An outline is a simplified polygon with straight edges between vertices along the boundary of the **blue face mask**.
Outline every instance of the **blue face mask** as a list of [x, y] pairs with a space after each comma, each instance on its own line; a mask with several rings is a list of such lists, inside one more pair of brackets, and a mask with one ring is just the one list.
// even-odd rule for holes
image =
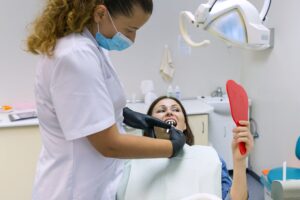
[[106, 37], [102, 34], [100, 33], [98, 24], [98, 31], [96, 34], [96, 38], [95, 38], [99, 46], [100, 46], [108, 50], [116, 50], [121, 51], [131, 46], [133, 43], [132, 41], [116, 29], [116, 28], [109, 13], [108, 14], [109, 16], [114, 28], [116, 31], [116, 33], [111, 39]]

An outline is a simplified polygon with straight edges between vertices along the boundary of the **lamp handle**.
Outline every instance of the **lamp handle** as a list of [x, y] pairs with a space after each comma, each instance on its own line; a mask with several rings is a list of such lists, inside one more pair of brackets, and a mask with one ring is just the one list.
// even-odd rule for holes
[[186, 43], [193, 47], [199, 47], [205, 45], [210, 44], [210, 41], [208, 40], [204, 40], [201, 42], [194, 42], [189, 36], [186, 29], [185, 19], [188, 19], [190, 22], [191, 23], [195, 25], [196, 24], [194, 15], [191, 12], [187, 11], [182, 11], [181, 13], [180, 11], [179, 22], [179, 28], [182, 36]]

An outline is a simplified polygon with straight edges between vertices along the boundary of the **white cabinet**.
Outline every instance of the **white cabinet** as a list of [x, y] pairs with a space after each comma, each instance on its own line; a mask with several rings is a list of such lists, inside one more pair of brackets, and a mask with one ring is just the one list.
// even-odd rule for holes
[[205, 114], [197, 115], [189, 115], [188, 117], [188, 121], [191, 129], [194, 135], [194, 140], [196, 145], [208, 145], [208, 116], [209, 115]]
[[[233, 169], [233, 165], [232, 150], [231, 146], [233, 135], [232, 131], [235, 126], [236, 128], [236, 126], [230, 115], [226, 115], [218, 114], [214, 112], [211, 112], [209, 116], [209, 128], [208, 126], [209, 134], [209, 141], [213, 147], [214, 147], [221, 158], [226, 162], [227, 167], [228, 171]], [[248, 159], [246, 162], [248, 168]]]
[[36, 170], [36, 165], [41, 146], [40, 136], [38, 126], [27, 126], [23, 127], [14, 127], [0, 128], [0, 195], [0, 199], [18, 200], [23, 199], [31, 199], [32, 189], [34, 179], [34, 175]]

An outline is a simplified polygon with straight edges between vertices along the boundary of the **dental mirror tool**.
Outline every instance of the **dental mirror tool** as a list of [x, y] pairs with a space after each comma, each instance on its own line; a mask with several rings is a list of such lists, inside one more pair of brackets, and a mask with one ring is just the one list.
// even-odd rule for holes
[[[176, 121], [172, 120], [169, 120], [165, 121], [166, 123], [172, 126], [176, 127], [177, 124]], [[169, 129], [167, 129], [166, 131], [168, 134], [169, 130]]]

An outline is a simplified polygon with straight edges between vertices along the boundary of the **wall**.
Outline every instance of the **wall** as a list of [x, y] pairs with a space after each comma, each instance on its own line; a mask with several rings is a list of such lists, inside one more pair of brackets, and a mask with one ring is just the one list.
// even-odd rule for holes
[[[245, 51], [243, 56], [244, 60], [241, 79], [253, 101], [253, 118], [258, 122], [258, 130], [260, 136], [255, 145], [251, 158], [253, 169], [257, 174], [261, 174], [261, 169], [282, 165], [282, 162], [286, 160], [289, 166], [300, 166], [300, 162], [296, 158], [294, 153], [296, 140], [300, 135], [300, 125], [299, 121], [300, 117], [300, 95], [299, 91], [300, 79], [300, 70], [299, 66], [300, 60], [299, 51], [300, 53], [299, 40], [300, 30], [298, 21], [299, 17], [299, 10], [300, 2], [296, 0], [284, 1], [272, 1], [272, 5], [267, 22], [268, 27], [275, 27], [275, 44], [273, 49], [262, 52], [253, 52]], [[260, 1], [254, 1], [258, 6]]]
[[0, 57], [1, 55], [0, 64], [0, 104], [7, 104], [23, 102], [32, 102], [34, 99], [33, 90], [33, 86], [35, 70], [36, 58], [24, 51], [25, 47], [25, 39], [27, 35], [27, 25], [31, 22], [41, 6], [43, 2], [36, 0], [26, 1], [26, 3], [21, 3], [15, 0], [10, 1], [3, 1], [0, 7], [0, 22], [1, 26], [0, 49]]
[[224, 87], [227, 79], [231, 78], [239, 80], [240, 76], [240, 71], [242, 60], [240, 50], [233, 48], [228, 48], [224, 43], [205, 32], [188, 26], [192, 36], [195, 40], [200, 41], [207, 38], [211, 39], [212, 44], [203, 48], [195, 48], [191, 49], [191, 54], [186, 54], [185, 51], [181, 51], [182, 46], [178, 44], [184, 43], [179, 41], [179, 12], [183, 10], [188, 10], [194, 12], [200, 1], [168, 0], [154, 0], [154, 11], [149, 21], [138, 31], [135, 44], [129, 50], [122, 52], [112, 52], [111, 56], [117, 70], [126, 87], [126, 92], [129, 98], [132, 93], [136, 93], [138, 98], [141, 98], [140, 85], [141, 80], [146, 79], [150, 79], [154, 80], [156, 92], [160, 95], [165, 94], [169, 83], [163, 80], [159, 73], [159, 69], [165, 44], [169, 46], [172, 55], [173, 63], [175, 67], [175, 75], [171, 85], [179, 85], [182, 91], [184, 97], [188, 97], [200, 95], [208, 95], [218, 86]]
[[[180, 51], [178, 45], [179, 28], [178, 27], [178, 19], [179, 11], [184, 10], [189, 10], [194, 12], [199, 3], [198, 1], [170, 0], [154, 0], [154, 12], [148, 23], [138, 31], [136, 42], [130, 49], [122, 52], [112, 52], [112, 59], [119, 74], [125, 85], [126, 93], [129, 99], [132, 93], [136, 93], [137, 98], [142, 98], [140, 90], [140, 82], [144, 79], [150, 79], [154, 80], [157, 94], [165, 94], [169, 83], [164, 81], [159, 74], [159, 68], [165, 44], [169, 45], [172, 55], [174, 65], [176, 69], [174, 79], [171, 84], [180, 86], [184, 97], [188, 97], [200, 95], [207, 95], [218, 86], [224, 86], [226, 80], [229, 78], [239, 79], [240, 75], [241, 52], [239, 50], [227, 48], [222, 42], [199, 30], [194, 30], [195, 39], [201, 40], [208, 37], [211, 39], [213, 44], [204, 48], [191, 49], [191, 54], [187, 55]], [[31, 0], [22, 5], [17, 1], [5, 1], [3, 6], [0, 7], [0, 21], [1, 27], [0, 50], [1, 54], [0, 65], [0, 72], [1, 76], [0, 83], [0, 104], [8, 104], [28, 102], [34, 102], [33, 86], [34, 82], [35, 68], [37, 57], [25, 52], [25, 39], [28, 34], [27, 27], [38, 13], [44, 1]]]

